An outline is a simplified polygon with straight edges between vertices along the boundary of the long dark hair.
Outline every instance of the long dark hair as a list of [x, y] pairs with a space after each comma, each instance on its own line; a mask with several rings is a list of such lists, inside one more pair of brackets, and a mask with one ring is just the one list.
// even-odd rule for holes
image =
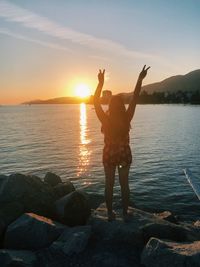
[[127, 117], [125, 105], [121, 96], [119, 95], [115, 95], [117, 96], [112, 96], [112, 97], [109, 104], [109, 108], [107, 112], [107, 113], [109, 120], [108, 119], [109, 123], [106, 125], [102, 125], [102, 132], [107, 135], [112, 139], [121, 139], [127, 135], [130, 129], [130, 122], [129, 122]]

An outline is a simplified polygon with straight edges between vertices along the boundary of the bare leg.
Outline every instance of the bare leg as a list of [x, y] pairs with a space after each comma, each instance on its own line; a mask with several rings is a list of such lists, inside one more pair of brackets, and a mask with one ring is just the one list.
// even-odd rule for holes
[[104, 164], [105, 178], [105, 196], [106, 204], [108, 212], [108, 219], [113, 219], [111, 218], [113, 215], [112, 207], [113, 195], [113, 190], [115, 178], [115, 174], [116, 166], [105, 166]]
[[119, 176], [119, 180], [121, 188], [122, 199], [123, 215], [127, 215], [128, 208], [129, 204], [129, 194], [130, 194], [128, 178], [129, 173], [130, 165], [129, 165], [122, 167], [118, 167]]

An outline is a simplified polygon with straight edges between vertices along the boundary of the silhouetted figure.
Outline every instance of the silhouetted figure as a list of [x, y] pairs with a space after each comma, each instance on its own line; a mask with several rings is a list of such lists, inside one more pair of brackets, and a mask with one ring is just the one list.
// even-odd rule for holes
[[129, 196], [129, 187], [128, 178], [130, 165], [132, 161], [132, 156], [129, 144], [129, 139], [130, 123], [133, 117], [135, 110], [137, 102], [138, 97], [141, 90], [142, 81], [147, 74], [147, 72], [150, 67], [146, 68], [146, 64], [139, 75], [135, 89], [127, 110], [126, 109], [122, 99], [120, 96], [112, 96], [111, 100], [110, 100], [108, 112], [104, 112], [101, 106], [100, 101], [100, 97], [104, 82], [104, 78], [105, 70], [99, 70], [98, 79], [99, 82], [95, 92], [94, 99], [94, 104], [96, 113], [98, 118], [102, 124], [102, 131], [104, 134], [104, 143], [105, 143], [103, 151], [103, 162], [105, 174], [105, 197], [108, 213], [108, 220], [112, 220], [115, 218], [115, 214], [112, 208], [113, 190], [115, 175], [116, 168], [118, 168], [120, 185], [121, 187], [123, 214], [125, 220], [128, 214]]

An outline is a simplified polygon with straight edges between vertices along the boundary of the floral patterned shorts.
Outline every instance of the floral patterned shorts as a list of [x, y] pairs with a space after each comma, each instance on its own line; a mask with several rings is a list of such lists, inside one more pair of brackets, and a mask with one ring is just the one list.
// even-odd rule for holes
[[104, 166], [126, 166], [131, 164], [132, 162], [132, 157], [131, 150], [129, 145], [107, 145], [107, 143], [104, 147], [103, 152], [103, 162]]

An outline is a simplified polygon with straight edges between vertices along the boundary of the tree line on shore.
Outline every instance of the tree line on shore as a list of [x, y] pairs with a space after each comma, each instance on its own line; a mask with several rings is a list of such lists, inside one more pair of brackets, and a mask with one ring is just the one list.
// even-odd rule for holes
[[170, 104], [170, 103], [174, 104], [178, 103], [189, 104], [200, 104], [200, 90], [197, 90], [193, 92], [186, 91], [168, 92], [154, 92], [151, 94], [145, 91], [142, 92], [139, 97], [139, 103], [144, 104]]
[[[192, 91], [181, 91], [181, 90], [173, 92], [158, 92], [148, 93], [148, 91], [143, 90], [140, 95], [138, 99], [138, 103], [141, 104], [200, 104], [200, 90]], [[132, 98], [132, 94], [127, 94], [121, 93], [123, 94], [120, 94], [124, 100], [124, 101], [127, 105], [130, 101], [131, 96]], [[111, 95], [107, 97], [103, 96], [101, 99], [101, 103], [104, 104], [108, 104], [110, 99]], [[93, 102], [93, 97], [91, 97], [89, 103], [92, 104]]]

